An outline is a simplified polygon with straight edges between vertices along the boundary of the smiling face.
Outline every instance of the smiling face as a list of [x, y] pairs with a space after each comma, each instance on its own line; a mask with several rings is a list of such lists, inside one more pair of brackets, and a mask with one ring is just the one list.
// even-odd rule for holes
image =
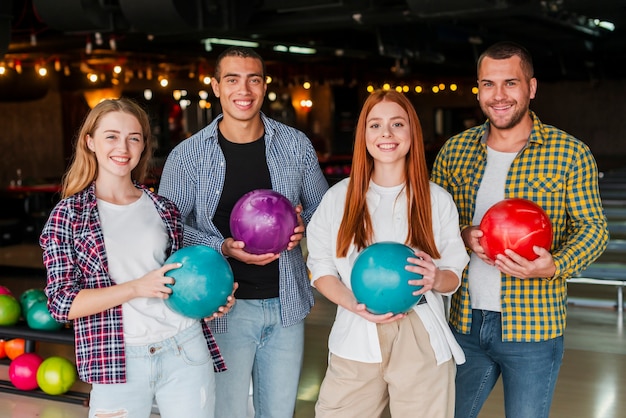
[[213, 78], [211, 82], [214, 93], [220, 99], [224, 120], [249, 121], [258, 117], [262, 106], [267, 87], [263, 72], [263, 66], [260, 60], [250, 57], [228, 56], [222, 59], [220, 63], [220, 79]]
[[141, 126], [137, 118], [129, 113], [114, 111], [102, 116], [94, 132], [86, 137], [88, 148], [95, 153], [98, 165], [98, 178], [125, 177], [131, 178], [131, 172], [137, 165], [144, 150], [145, 144]]
[[394, 102], [384, 100], [373, 106], [367, 117], [365, 135], [367, 150], [377, 164], [391, 164], [404, 163], [411, 144], [411, 132], [408, 113], [398, 104]]
[[524, 73], [519, 56], [513, 56], [507, 59], [494, 59], [486, 57], [482, 60], [478, 73], [479, 92], [478, 97], [481, 109], [494, 128], [501, 130], [509, 130], [515, 128], [528, 114], [530, 100], [535, 98], [537, 82], [534, 77], [530, 78]]

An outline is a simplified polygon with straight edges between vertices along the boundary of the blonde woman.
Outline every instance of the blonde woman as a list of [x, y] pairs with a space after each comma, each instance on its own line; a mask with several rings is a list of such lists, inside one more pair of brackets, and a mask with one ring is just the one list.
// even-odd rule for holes
[[46, 292], [50, 311], [58, 322], [73, 322], [75, 333], [76, 363], [80, 379], [91, 385], [89, 417], [117, 415], [148, 418], [155, 400], [163, 417], [213, 417], [215, 397], [214, 368], [219, 371], [225, 368], [217, 346], [205, 322], [184, 317], [166, 307], [164, 300], [170, 295], [173, 279], [163, 274], [179, 265], [163, 264], [167, 257], [179, 248], [182, 236], [182, 225], [178, 211], [173, 203], [153, 193], [139, 183], [145, 178], [153, 143], [148, 116], [135, 102], [123, 98], [118, 100], [105, 100], [91, 110], [80, 129], [73, 160], [63, 180], [62, 199], [52, 211], [40, 237], [47, 274]]

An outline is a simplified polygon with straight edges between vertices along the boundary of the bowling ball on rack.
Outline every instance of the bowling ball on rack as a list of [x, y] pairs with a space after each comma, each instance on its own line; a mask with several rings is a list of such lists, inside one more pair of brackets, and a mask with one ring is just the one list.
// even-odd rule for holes
[[22, 310], [19, 302], [14, 296], [7, 294], [0, 294], [0, 326], [12, 326], [16, 324], [19, 320], [21, 315]]
[[479, 241], [489, 259], [495, 260], [497, 254], [504, 254], [504, 249], [510, 249], [525, 258], [532, 261], [538, 257], [533, 250], [533, 246], [542, 247], [549, 251], [552, 243], [552, 226], [549, 217], [539, 205], [529, 200], [518, 198], [512, 198], [503, 200], [495, 204], [487, 210], [482, 219], [479, 227], [483, 234]]
[[26, 320], [28, 325], [31, 329], [51, 331], [55, 331], [62, 328], [63, 324], [56, 321], [52, 316], [47, 307], [47, 301], [36, 301], [26, 313]]
[[298, 224], [297, 216], [294, 207], [286, 197], [276, 191], [267, 189], [257, 189], [243, 195], [235, 204], [231, 212], [229, 223], [232, 236], [236, 241], [243, 241], [245, 245], [244, 250], [253, 254], [279, 253], [287, 248], [290, 238]]
[[232, 293], [234, 282], [234, 276], [230, 265], [221, 254], [209, 247], [200, 245], [181, 248], [166, 260], [164, 264], [175, 263], [182, 263], [181, 267], [167, 271], [164, 275], [175, 278], [175, 283], [169, 286], [173, 291], [165, 301], [165, 304], [172, 310], [190, 318], [199, 319], [209, 317], [221, 306], [226, 305], [228, 296]]
[[25, 352], [25, 340], [21, 338], [13, 338], [5, 341], [4, 345], [4, 349], [7, 357], [11, 360], [13, 360]]
[[47, 301], [47, 297], [42, 289], [35, 288], [31, 288], [23, 292], [20, 296], [20, 303], [22, 308], [22, 312], [25, 317], [26, 315], [32, 305], [38, 302]]
[[423, 286], [410, 285], [408, 281], [422, 278], [421, 274], [409, 272], [405, 268], [408, 264], [407, 257], [416, 257], [412, 248], [397, 242], [379, 242], [366, 247], [357, 257], [351, 271], [351, 288], [358, 302], [366, 305], [368, 311], [375, 314], [384, 314], [390, 312], [395, 314], [407, 312], [417, 304], [423, 295], [415, 296], [412, 294]]
[[1, 285], [0, 286], [0, 295], [12, 295], [12, 293], [10, 289], [5, 286]]
[[36, 377], [38, 385], [42, 391], [50, 395], [59, 395], [67, 392], [77, 380], [77, 373], [75, 365], [66, 358], [58, 356], [52, 356], [45, 359], [41, 364], [38, 369]]
[[18, 389], [27, 391], [36, 389], [38, 387], [37, 378], [37, 372], [39, 367], [43, 361], [42, 357], [35, 353], [23, 353], [11, 361], [9, 368], [9, 378], [12, 384]]

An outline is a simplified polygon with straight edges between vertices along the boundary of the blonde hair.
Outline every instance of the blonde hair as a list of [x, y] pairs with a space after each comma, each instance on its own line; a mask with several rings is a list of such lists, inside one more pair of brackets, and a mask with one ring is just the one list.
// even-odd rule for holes
[[112, 112], [123, 112], [135, 116], [141, 126], [145, 145], [139, 162], [131, 173], [131, 179], [138, 182], [143, 182], [146, 177], [153, 149], [153, 142], [149, 119], [145, 110], [133, 100], [126, 98], [104, 100], [98, 104], [87, 114], [79, 131], [76, 141], [74, 154], [69, 167], [62, 180], [62, 197], [66, 198], [83, 190], [97, 178], [98, 172], [98, 166], [95, 154], [87, 146], [87, 136], [92, 135], [96, 131], [103, 116]]
[[428, 253], [434, 258], [441, 258], [435, 243], [432, 225], [432, 218], [429, 177], [425, 154], [421, 124], [414, 108], [405, 95], [394, 90], [377, 90], [368, 97], [363, 106], [356, 127], [352, 165], [343, 217], [337, 236], [337, 257], [345, 257], [352, 242], [359, 250], [372, 243], [373, 234], [372, 221], [367, 207], [366, 196], [374, 166], [374, 160], [367, 150], [366, 141], [366, 124], [367, 116], [375, 105], [384, 101], [394, 102], [401, 106], [408, 115], [412, 141], [410, 149], [406, 156], [405, 173], [405, 189], [408, 204], [407, 213], [409, 227], [405, 243], [414, 248], [418, 248]]

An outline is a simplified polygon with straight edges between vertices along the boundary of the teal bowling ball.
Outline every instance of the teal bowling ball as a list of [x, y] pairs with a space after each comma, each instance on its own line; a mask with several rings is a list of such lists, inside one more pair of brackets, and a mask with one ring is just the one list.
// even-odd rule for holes
[[23, 314], [25, 317], [29, 310], [35, 303], [43, 301], [47, 301], [47, 297], [43, 290], [38, 288], [32, 288], [23, 292], [20, 296], [20, 302], [22, 309]]
[[384, 314], [390, 312], [397, 314], [407, 312], [417, 304], [423, 295], [413, 296], [413, 292], [419, 290], [422, 286], [410, 285], [407, 281], [421, 279], [422, 275], [405, 270], [408, 257], [415, 257], [414, 251], [409, 247], [403, 244], [395, 242], [379, 242], [366, 247], [357, 257], [351, 271], [351, 284], [352, 290], [358, 302], [365, 304], [368, 311], [375, 314]]
[[63, 324], [56, 321], [52, 316], [47, 307], [47, 301], [38, 301], [32, 304], [25, 315], [26, 317], [27, 325], [32, 329], [47, 331], [55, 331], [62, 328]]
[[211, 248], [201, 245], [183, 247], [166, 259], [165, 264], [174, 263], [182, 263], [181, 267], [168, 271], [165, 275], [175, 279], [175, 283], [167, 286], [172, 287], [172, 293], [165, 301], [166, 305], [174, 311], [184, 316], [196, 319], [210, 317], [221, 306], [226, 305], [228, 296], [232, 293], [234, 277], [231, 267], [223, 256]]

